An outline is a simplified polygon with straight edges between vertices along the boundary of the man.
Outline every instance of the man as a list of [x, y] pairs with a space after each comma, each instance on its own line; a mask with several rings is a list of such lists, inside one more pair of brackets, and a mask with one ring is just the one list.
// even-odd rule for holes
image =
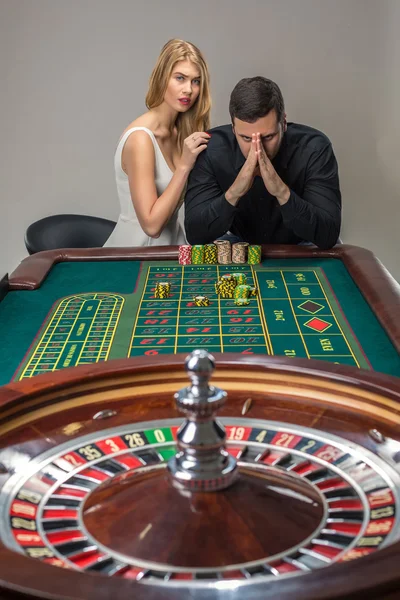
[[189, 178], [185, 201], [185, 226], [188, 242], [194, 244], [208, 243], [230, 232], [233, 241], [241, 240], [256, 244], [267, 243], [295, 244], [309, 241], [324, 249], [331, 248], [338, 241], [341, 219], [341, 198], [336, 159], [330, 141], [323, 133], [303, 125], [287, 122], [282, 94], [277, 84], [263, 77], [254, 77], [240, 80], [231, 94], [229, 109], [233, 124], [214, 128], [206, 150], [199, 156]]

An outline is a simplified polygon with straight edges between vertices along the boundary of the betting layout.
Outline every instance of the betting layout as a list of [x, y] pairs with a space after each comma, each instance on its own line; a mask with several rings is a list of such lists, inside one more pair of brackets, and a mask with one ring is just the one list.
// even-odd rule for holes
[[[131, 356], [187, 351], [199, 347], [212, 351], [235, 352], [246, 354], [270, 354], [322, 359], [369, 368], [368, 364], [327, 282], [321, 269], [270, 269], [267, 262], [258, 266], [242, 265], [191, 265], [185, 266], [149, 265], [131, 341]], [[247, 306], [237, 306], [233, 298], [221, 298], [215, 290], [215, 283], [223, 274], [244, 273], [248, 284], [256, 289], [257, 293]], [[163, 299], [154, 299], [154, 289], [158, 280], [167, 279], [171, 284], [170, 297]], [[206, 307], [196, 307], [192, 296], [200, 292], [210, 299], [210, 305]]]
[[[202, 347], [212, 352], [236, 352], [244, 354], [266, 354], [320, 359], [370, 369], [370, 365], [349, 325], [341, 308], [321, 268], [270, 267], [267, 260], [257, 265], [242, 264], [180, 265], [174, 261], [142, 262], [140, 272], [133, 294], [125, 295], [102, 291], [74, 295], [61, 299], [53, 308], [16, 375], [17, 380], [75, 365], [88, 364], [113, 358], [183, 352]], [[216, 290], [216, 283], [226, 274], [241, 274], [257, 293], [249, 296], [244, 305], [239, 306], [234, 299], [221, 297]], [[159, 282], [169, 283], [168, 297], [156, 298], [155, 291]], [[208, 297], [208, 305], [198, 307], [194, 299], [199, 295]]]
[[122, 484], [138, 470], [142, 472], [163, 466], [176, 453], [175, 440], [180, 419], [154, 421], [151, 425], [126, 426], [77, 439], [31, 461], [27, 472], [11, 477], [1, 492], [0, 504], [3, 508], [2, 540], [11, 548], [57, 566], [160, 583], [194, 580], [205, 582], [221, 578], [248, 579], [254, 577], [274, 578], [289, 573], [299, 574], [337, 562], [355, 559], [374, 552], [392, 541], [398, 524], [398, 497], [393, 482], [398, 477], [384, 462], [364, 449], [337, 437], [301, 427], [243, 418], [223, 419], [227, 431], [228, 450], [243, 467], [253, 464], [262, 469], [276, 467], [301, 478], [321, 494], [323, 507], [316, 529], [310, 539], [279, 556], [265, 557], [228, 568], [178, 568], [171, 565], [159, 565], [124, 556], [101, 543], [90, 531], [83, 509], [98, 488], [113, 480]]

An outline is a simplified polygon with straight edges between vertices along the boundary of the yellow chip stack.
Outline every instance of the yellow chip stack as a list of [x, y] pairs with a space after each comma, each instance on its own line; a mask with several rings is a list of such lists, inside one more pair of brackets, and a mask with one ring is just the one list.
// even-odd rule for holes
[[171, 284], [168, 282], [158, 282], [156, 285], [154, 296], [156, 298], [162, 299], [167, 298], [169, 297], [171, 288]]
[[234, 293], [237, 283], [236, 279], [231, 275], [226, 274], [221, 277], [215, 284], [216, 293], [222, 298], [226, 299], [227, 298], [233, 298]]
[[217, 264], [218, 260], [217, 246], [214, 244], [206, 244], [204, 247], [204, 263], [207, 264]]
[[195, 305], [200, 307], [203, 306], [208, 306], [210, 305], [210, 301], [208, 297], [207, 296], [203, 296], [199, 295], [193, 298]]

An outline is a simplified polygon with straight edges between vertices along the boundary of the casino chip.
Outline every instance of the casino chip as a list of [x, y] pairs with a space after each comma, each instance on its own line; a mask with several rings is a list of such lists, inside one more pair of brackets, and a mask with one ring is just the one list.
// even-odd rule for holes
[[190, 245], [180, 245], [179, 248], [178, 256], [178, 260], [179, 264], [183, 265], [187, 265], [191, 264], [192, 260], [192, 246]]
[[204, 263], [207, 264], [217, 264], [218, 260], [218, 256], [217, 247], [215, 244], [206, 244], [204, 247]]
[[232, 277], [234, 277], [236, 279], [237, 283], [237, 285], [245, 285], [247, 282], [247, 276], [243, 273], [238, 272], [234, 272], [233, 274], [232, 272]]
[[210, 305], [210, 301], [208, 297], [206, 296], [198, 295], [194, 297], [193, 300], [196, 306], [208, 306]]
[[248, 248], [248, 264], [257, 264], [261, 263], [261, 258], [262, 254], [261, 247], [260, 245], [250, 245]]
[[158, 282], [156, 286], [155, 291], [154, 297], [159, 299], [168, 298], [170, 294], [171, 286], [172, 285], [168, 282]]
[[250, 300], [246, 297], [244, 298], [235, 298], [234, 301], [235, 305], [240, 306], [245, 306], [250, 304]]

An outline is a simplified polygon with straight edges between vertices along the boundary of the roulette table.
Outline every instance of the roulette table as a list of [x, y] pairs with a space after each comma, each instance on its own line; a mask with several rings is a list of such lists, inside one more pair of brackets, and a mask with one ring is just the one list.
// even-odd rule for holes
[[[323, 251], [310, 247], [264, 247], [261, 265], [178, 265], [178, 248], [61, 250], [39, 253], [26, 259], [0, 286], [0, 338], [0, 500], [0, 595], [1, 599], [104, 600], [111, 598], [220, 600], [372, 598], [391, 600], [399, 597], [400, 519], [400, 362], [399, 287], [371, 252], [350, 245]], [[216, 278], [238, 271], [259, 291], [248, 306], [237, 307], [231, 299], [219, 299], [214, 290]], [[169, 298], [154, 299], [154, 289], [159, 280], [172, 283]], [[196, 307], [192, 298], [200, 293], [209, 296], [210, 306]]]
[[104, 600], [110, 598], [224, 600], [240, 598], [271, 599], [398, 598], [400, 545], [399, 509], [400, 495], [400, 379], [346, 365], [297, 358], [216, 354], [197, 349], [186, 360], [186, 373], [183, 355], [141, 357], [64, 369], [0, 387], [0, 595], [2, 599]]
[[[301, 246], [264, 246], [261, 265], [178, 265], [178, 247], [159, 247], [139, 249], [113, 249], [59, 250], [43, 252], [27, 257], [0, 287], [0, 340], [0, 384], [27, 378], [68, 367], [95, 363], [117, 358], [187, 353], [196, 348], [203, 348], [211, 352], [274, 355], [321, 360], [396, 375], [400, 372], [400, 287], [369, 250], [343, 245], [327, 251]], [[236, 306], [233, 299], [223, 299], [215, 293], [215, 283], [220, 276], [234, 272], [244, 274], [248, 283], [258, 288], [258, 294], [245, 306]], [[158, 299], [153, 296], [156, 284], [164, 281], [171, 284], [170, 297]], [[200, 294], [209, 297], [209, 306], [196, 307], [193, 298]]]

